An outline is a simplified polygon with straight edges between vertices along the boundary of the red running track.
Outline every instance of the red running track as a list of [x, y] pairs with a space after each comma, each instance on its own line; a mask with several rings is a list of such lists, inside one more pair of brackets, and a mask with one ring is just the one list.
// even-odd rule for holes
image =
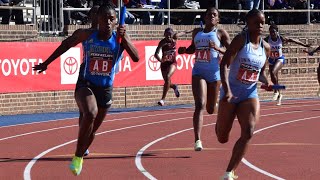
[[[219, 144], [214, 133], [214, 124], [216, 120], [216, 115], [205, 115], [202, 136], [204, 150], [200, 152], [193, 152], [193, 146], [194, 138], [192, 126], [193, 108], [132, 112], [109, 115], [100, 128], [95, 140], [90, 148], [90, 155], [85, 158], [82, 174], [76, 177], [69, 171], [68, 167], [75, 148], [78, 129], [77, 119], [71, 119], [4, 127], [0, 127], [0, 142], [1, 146], [0, 159], [0, 179], [32, 179], [36, 180], [51, 179], [147, 179], [218, 179], [224, 172], [230, 157], [232, 148], [240, 133], [237, 121], [235, 121], [229, 142], [225, 144]], [[240, 179], [318, 179], [319, 175], [320, 147], [319, 131], [320, 123], [320, 102], [316, 100], [293, 100], [284, 102], [282, 106], [276, 106], [272, 103], [262, 103], [261, 119], [257, 125], [255, 134], [245, 157], [236, 172]]]

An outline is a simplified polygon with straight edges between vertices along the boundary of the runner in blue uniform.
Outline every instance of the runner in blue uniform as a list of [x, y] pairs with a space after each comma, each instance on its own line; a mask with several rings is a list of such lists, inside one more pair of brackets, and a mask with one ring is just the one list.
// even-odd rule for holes
[[[241, 134], [233, 149], [231, 159], [224, 175], [222, 179], [231, 180], [238, 178], [234, 175], [234, 172], [244, 155], [254, 131], [255, 123], [259, 120], [260, 106], [257, 91], [257, 82], [260, 81], [269, 86], [271, 83], [265, 74], [265, 69], [270, 52], [270, 45], [262, 39], [263, 27], [265, 23], [265, 17], [263, 13], [256, 9], [248, 11], [246, 18], [248, 29], [237, 35], [232, 41], [230, 46], [225, 53], [220, 66], [221, 68], [221, 79], [222, 85], [220, 97], [217, 122], [215, 128], [218, 140], [220, 143], [224, 143], [228, 142], [229, 136], [235, 117], [237, 117], [241, 128]], [[230, 71], [226, 70], [230, 67]]]
[[[116, 12], [114, 8], [109, 2], [99, 7], [98, 12], [98, 22], [99, 26], [98, 30], [92, 29], [78, 29], [71, 36], [64, 40], [61, 44], [50, 56], [46, 61], [32, 68], [40, 73], [46, 70], [48, 65], [69, 49], [82, 42], [84, 55], [80, 69], [78, 81], [76, 85], [75, 95], [75, 99], [79, 108], [80, 113], [81, 123], [79, 130], [77, 145], [75, 154], [70, 165], [70, 169], [74, 175], [79, 175], [82, 169], [83, 157], [85, 152], [94, 140], [95, 134], [105, 117], [112, 103], [112, 92], [116, 66], [120, 61], [123, 50], [126, 50], [133, 61], [137, 62], [139, 59], [138, 52], [132, 43], [129, 37], [125, 32], [126, 31], [125, 26], [118, 26], [117, 33], [113, 30], [116, 25], [117, 20], [116, 16]], [[123, 38], [120, 45], [116, 40], [117, 34]]]
[[201, 139], [201, 132], [203, 124], [203, 115], [205, 108], [210, 115], [217, 111], [217, 104], [220, 86], [221, 85], [220, 76], [220, 67], [219, 69], [220, 54], [223, 54], [225, 52], [225, 48], [229, 48], [230, 41], [229, 34], [223, 29], [217, 27], [220, 18], [218, 9], [211, 7], [206, 10], [205, 15], [205, 28], [197, 28], [193, 30], [192, 40], [191, 44], [188, 48], [184, 47], [180, 47], [177, 51], [181, 54], [185, 53], [190, 54], [195, 53], [195, 63], [192, 72], [192, 88], [195, 104], [195, 111], [193, 117], [193, 122], [195, 139], [195, 143], [194, 147], [195, 151], [201, 151], [203, 147]]

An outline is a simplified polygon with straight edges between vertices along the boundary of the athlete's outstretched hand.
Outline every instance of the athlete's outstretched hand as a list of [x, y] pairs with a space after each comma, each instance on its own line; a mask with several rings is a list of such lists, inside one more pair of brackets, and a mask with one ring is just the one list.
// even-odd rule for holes
[[186, 47], [179, 47], [178, 50], [179, 55], [180, 54], [184, 54], [186, 51]]
[[314, 52], [312, 51], [308, 51], [304, 50], [302, 51], [306, 53], [310, 56], [313, 56]]
[[44, 63], [39, 63], [39, 64], [34, 66], [33, 69], [33, 70], [39, 72], [37, 73], [41, 73], [47, 69], [47, 65]]

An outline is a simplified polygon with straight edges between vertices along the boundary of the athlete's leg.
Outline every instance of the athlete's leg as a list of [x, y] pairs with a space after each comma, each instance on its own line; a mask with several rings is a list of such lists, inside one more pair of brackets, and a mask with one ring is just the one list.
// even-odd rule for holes
[[79, 110], [82, 114], [83, 115], [81, 119], [79, 131], [78, 136], [77, 148], [76, 149], [75, 155], [79, 157], [82, 157], [88, 146], [90, 142], [90, 136], [92, 133], [93, 128], [94, 120], [97, 116], [98, 110], [96, 99], [93, 93], [89, 88], [84, 87], [79, 89], [75, 91], [75, 97]]
[[168, 77], [168, 81], [170, 84], [170, 88], [175, 89], [176, 86], [173, 84], [172, 85], [171, 78], [172, 76], [176, 70], [176, 65], [175, 64], [171, 64], [169, 67], [168, 75], [167, 79]]
[[193, 116], [193, 123], [194, 129], [195, 141], [200, 140], [200, 137], [203, 124], [203, 113], [205, 109], [206, 105], [207, 95], [207, 85], [206, 81], [202, 78], [198, 76], [192, 76], [192, 88], [195, 104], [195, 110]]
[[217, 122], [216, 123], [215, 130], [217, 137], [217, 138], [220, 143], [224, 143], [228, 142], [229, 138], [229, 136], [236, 114], [236, 104], [230, 103], [228, 102], [224, 99], [223, 99], [219, 101], [218, 112]]
[[221, 82], [220, 80], [211, 83], [207, 83], [207, 100], [206, 109], [209, 114], [211, 114], [216, 113], [218, 109], [217, 110], [217, 105], [219, 93]]
[[88, 149], [89, 147], [92, 143], [95, 137], [95, 134], [98, 129], [104, 120], [108, 111], [111, 106], [111, 104], [108, 108], [104, 108], [98, 107], [98, 112], [96, 118], [95, 118], [93, 127], [92, 132], [90, 135], [89, 140], [87, 147]]
[[249, 99], [238, 104], [236, 111], [236, 112], [241, 129], [241, 135], [240, 137], [235, 144], [233, 150], [231, 158], [227, 168], [227, 172], [230, 172], [235, 170], [243, 157], [247, 149], [250, 139], [252, 138], [256, 122], [259, 120], [260, 112], [260, 104], [258, 99], [256, 98], [252, 98], [254, 99]]
[[274, 84], [279, 84], [279, 80], [278, 75], [279, 71], [282, 69], [283, 65], [283, 64], [282, 60], [277, 60], [270, 71], [271, 80], [273, 83]]
[[164, 100], [166, 97], [167, 93], [169, 89], [170, 88], [174, 88], [176, 87], [172, 84], [171, 83], [171, 77], [175, 71], [176, 70], [176, 66], [172, 64], [171, 65], [166, 68], [165, 68], [161, 71], [162, 73], [163, 79], [164, 79], [163, 94], [161, 99]]

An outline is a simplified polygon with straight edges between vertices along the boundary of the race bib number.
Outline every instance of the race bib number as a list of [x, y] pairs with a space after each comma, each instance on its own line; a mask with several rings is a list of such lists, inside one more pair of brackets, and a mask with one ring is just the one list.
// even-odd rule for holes
[[237, 79], [246, 84], [251, 84], [258, 81], [259, 70], [256, 68], [250, 65], [244, 64], [242, 63], [240, 66], [237, 77]]
[[162, 58], [162, 62], [173, 62], [175, 59], [175, 51], [171, 52], [167, 52], [163, 54]]
[[196, 60], [194, 61], [199, 62], [205, 62], [209, 63], [211, 61], [210, 50], [211, 49], [197, 49], [195, 52], [195, 58]]
[[277, 51], [271, 51], [271, 55], [270, 53], [271, 58], [275, 59], [280, 57], [279, 54], [279, 52]]
[[96, 58], [91, 58], [90, 63], [90, 69], [89, 69], [92, 75], [105, 75], [103, 76], [109, 75], [112, 69], [113, 63], [112, 59]]

